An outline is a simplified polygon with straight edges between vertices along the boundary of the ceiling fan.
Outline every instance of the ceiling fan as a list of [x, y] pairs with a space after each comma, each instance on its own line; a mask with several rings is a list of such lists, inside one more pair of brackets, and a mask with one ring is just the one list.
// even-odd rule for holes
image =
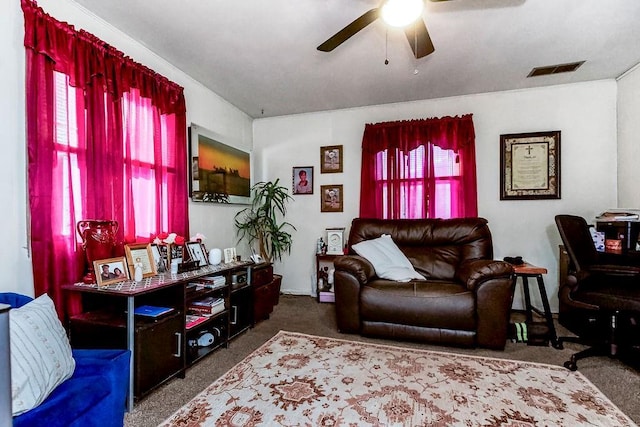
[[[424, 0], [384, 0], [379, 7], [371, 9], [353, 21], [317, 47], [318, 51], [328, 52], [332, 51], [351, 37], [379, 18], [381, 18], [390, 25], [404, 28], [407, 39], [416, 58], [421, 58], [434, 52], [435, 50], [423, 19], [420, 19], [424, 5]], [[410, 16], [400, 16], [403, 12], [408, 12]], [[431, 0], [434, 1], [443, 1], [441, 0]]]

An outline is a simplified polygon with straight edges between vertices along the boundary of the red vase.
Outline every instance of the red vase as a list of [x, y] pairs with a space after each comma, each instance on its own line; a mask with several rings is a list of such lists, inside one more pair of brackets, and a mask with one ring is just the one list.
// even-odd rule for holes
[[111, 258], [114, 256], [114, 252], [116, 245], [116, 234], [119, 227], [117, 221], [111, 220], [82, 220], [77, 223], [77, 230], [82, 239], [85, 252], [88, 263], [88, 271], [83, 279], [84, 283], [95, 283], [96, 279], [93, 267], [93, 261], [98, 260]]

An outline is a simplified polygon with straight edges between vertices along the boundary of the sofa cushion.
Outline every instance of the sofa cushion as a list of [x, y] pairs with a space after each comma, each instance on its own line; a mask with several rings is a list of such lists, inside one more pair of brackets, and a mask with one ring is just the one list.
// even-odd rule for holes
[[112, 414], [104, 411], [103, 418], [95, 417], [88, 419], [84, 415], [109, 398], [110, 388], [108, 378], [102, 375], [94, 375], [92, 376], [74, 376], [60, 384], [38, 407], [19, 416], [14, 419], [14, 427], [45, 425], [49, 427], [96, 427], [110, 424], [111, 420], [107, 418]]
[[72, 376], [75, 368], [75, 363], [66, 333], [56, 313], [53, 301], [45, 294], [19, 308], [12, 309], [9, 316], [10, 330], [11, 375], [12, 395], [12, 412], [14, 416], [27, 411], [37, 406], [59, 385]]
[[373, 265], [378, 277], [390, 280], [405, 282], [415, 279], [424, 279], [424, 277], [414, 270], [412, 265], [405, 255], [400, 250], [389, 235], [382, 235], [381, 237], [374, 239], [363, 241], [352, 246], [352, 249], [359, 255], [366, 259]]
[[477, 327], [476, 322], [475, 296], [460, 283], [441, 281], [414, 281], [401, 284], [384, 280], [375, 280], [362, 287], [360, 297], [361, 320], [366, 321], [371, 321], [446, 329], [473, 330]]

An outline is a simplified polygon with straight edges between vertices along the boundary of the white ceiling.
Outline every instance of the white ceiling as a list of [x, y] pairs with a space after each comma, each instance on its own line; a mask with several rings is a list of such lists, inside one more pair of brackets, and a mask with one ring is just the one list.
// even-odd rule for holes
[[[429, 56], [415, 60], [402, 30], [388, 29], [388, 48], [385, 54], [386, 29], [381, 20], [376, 21], [330, 53], [316, 51], [317, 46], [364, 12], [379, 5], [378, 0], [73, 0], [85, 8], [131, 36], [251, 116], [262, 117], [525, 88], [618, 77], [640, 62], [640, 0], [454, 0], [443, 2], [426, 1], [424, 18], [436, 50]], [[526, 79], [532, 67], [587, 60], [576, 72]]]

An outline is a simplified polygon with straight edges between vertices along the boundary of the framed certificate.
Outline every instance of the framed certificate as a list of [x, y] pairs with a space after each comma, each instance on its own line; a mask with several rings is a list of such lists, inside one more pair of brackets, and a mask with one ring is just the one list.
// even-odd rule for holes
[[144, 278], [153, 276], [157, 274], [156, 269], [156, 265], [153, 253], [151, 248], [151, 244], [146, 243], [142, 244], [126, 244], [124, 248], [125, 248], [126, 257], [130, 272], [130, 275], [133, 276], [133, 273], [137, 264], [141, 267], [143, 276]]
[[504, 134], [500, 136], [501, 146], [500, 160], [501, 158], [500, 181], [501, 187], [500, 200], [509, 200], [552, 199], [560, 199], [560, 131], [513, 134]]

